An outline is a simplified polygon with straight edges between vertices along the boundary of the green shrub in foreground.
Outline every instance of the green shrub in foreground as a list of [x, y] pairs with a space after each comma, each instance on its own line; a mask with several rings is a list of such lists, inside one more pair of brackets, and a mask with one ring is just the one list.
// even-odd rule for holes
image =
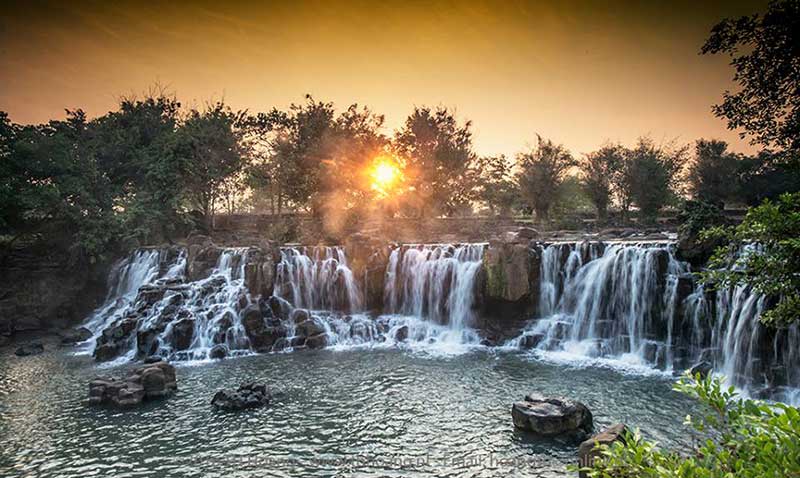
[[702, 418], [686, 417], [684, 424], [688, 426], [692, 437], [690, 451], [683, 453], [661, 450], [654, 443], [644, 440], [638, 431], [626, 436], [626, 444], [618, 442], [601, 446], [601, 455], [590, 468], [583, 469], [592, 478], [658, 477], [714, 477], [737, 478], [800, 477], [800, 410], [784, 404], [771, 404], [756, 400], [738, 398], [733, 388], [724, 388], [719, 379], [694, 377], [687, 375], [676, 384], [675, 389], [699, 400], [704, 412]]

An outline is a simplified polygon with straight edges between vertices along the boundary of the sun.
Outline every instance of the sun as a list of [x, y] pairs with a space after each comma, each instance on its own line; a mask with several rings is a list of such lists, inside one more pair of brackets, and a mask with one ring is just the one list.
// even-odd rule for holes
[[385, 157], [377, 157], [374, 160], [370, 170], [371, 188], [378, 193], [378, 197], [385, 197], [389, 195], [391, 191], [401, 179], [402, 173], [396, 162], [389, 158]]

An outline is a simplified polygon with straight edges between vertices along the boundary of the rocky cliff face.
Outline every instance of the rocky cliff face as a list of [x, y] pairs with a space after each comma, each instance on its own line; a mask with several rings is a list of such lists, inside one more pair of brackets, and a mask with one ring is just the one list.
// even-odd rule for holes
[[0, 336], [8, 337], [19, 332], [35, 332], [67, 328], [81, 321], [96, 304], [105, 292], [105, 278], [109, 264], [91, 263], [84, 256], [68, 254], [57, 245], [40, 243], [17, 248], [5, 252], [0, 259]]

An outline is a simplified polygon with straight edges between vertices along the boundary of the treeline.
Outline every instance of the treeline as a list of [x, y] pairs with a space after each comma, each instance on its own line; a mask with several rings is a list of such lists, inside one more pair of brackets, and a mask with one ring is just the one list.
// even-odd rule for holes
[[[307, 96], [303, 103], [261, 113], [234, 111], [222, 102], [185, 110], [174, 97], [160, 92], [139, 98], [122, 98], [117, 110], [90, 120], [82, 110], [67, 111], [66, 119], [39, 125], [14, 125], [5, 113], [0, 114], [0, 231], [9, 242], [30, 235], [57, 234], [95, 254], [114, 241], [134, 240], [143, 243], [168, 240], [189, 230], [211, 226], [215, 213], [251, 212], [280, 214], [301, 211], [317, 215], [324, 227], [342, 228], [373, 214], [413, 217], [483, 214], [532, 214], [541, 223], [556, 222], [578, 211], [595, 211], [600, 222], [606, 222], [609, 210], [619, 210], [623, 220], [634, 216], [646, 223], [654, 222], [660, 210], [690, 196], [718, 205], [731, 204], [750, 205], [784, 191], [800, 189], [800, 182], [779, 158], [766, 152], [753, 157], [730, 153], [724, 141], [700, 140], [693, 146], [658, 145], [646, 137], [629, 147], [610, 143], [589, 154], [575, 155], [552, 141], [537, 136], [535, 146], [513, 158], [479, 156], [474, 150], [470, 121], [459, 121], [449, 109], [417, 107], [393, 135], [384, 134], [384, 117], [355, 104], [340, 112], [331, 104]], [[402, 172], [389, 193], [377, 197], [371, 168], [377, 157], [392, 163]]]

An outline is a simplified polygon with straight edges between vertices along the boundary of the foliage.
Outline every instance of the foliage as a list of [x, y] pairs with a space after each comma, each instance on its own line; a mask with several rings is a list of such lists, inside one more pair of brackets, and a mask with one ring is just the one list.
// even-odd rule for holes
[[733, 180], [736, 176], [740, 160], [738, 156], [727, 151], [727, 145], [724, 141], [699, 139], [695, 144], [695, 155], [688, 169], [688, 181], [689, 191], [695, 199], [714, 204], [721, 207], [727, 202], [735, 200], [738, 192], [737, 183]]
[[646, 223], [654, 223], [660, 210], [676, 198], [680, 177], [679, 173], [684, 162], [687, 150], [686, 148], [671, 149], [658, 147], [649, 138], [641, 138], [635, 148], [628, 150], [622, 171], [622, 183], [626, 192], [630, 199], [639, 209], [640, 218]]
[[703, 54], [728, 54], [735, 71], [734, 80], [739, 84], [736, 92], [726, 91], [722, 103], [714, 107], [713, 111], [717, 116], [726, 118], [730, 129], [743, 128], [742, 137], [750, 136], [752, 143], [759, 144], [795, 154], [800, 153], [800, 0], [772, 0], [765, 14], [724, 20], [715, 26], [701, 50]]
[[566, 177], [570, 168], [576, 165], [576, 161], [563, 145], [558, 145], [537, 135], [537, 147], [528, 153], [522, 153], [518, 155], [519, 172], [517, 178], [520, 190], [523, 197], [536, 213], [537, 220], [544, 222], [548, 220], [551, 207], [555, 203], [559, 187]]
[[739, 166], [736, 176], [737, 180], [738, 200], [749, 206], [755, 206], [759, 204], [765, 199], [775, 200], [782, 194], [786, 192], [800, 192], [800, 159], [773, 154], [768, 151], [763, 151], [756, 155], [744, 158], [739, 161]]
[[704, 229], [713, 226], [720, 226], [726, 224], [726, 219], [720, 208], [714, 204], [700, 200], [688, 200], [683, 202], [678, 212], [677, 218], [679, 222], [678, 230], [679, 236], [692, 237], [698, 237]]
[[584, 227], [582, 220], [585, 215], [591, 214], [594, 206], [583, 185], [582, 181], [576, 176], [572, 175], [567, 175], [559, 186], [556, 193], [556, 198], [553, 204], [550, 212], [550, 216], [556, 228], [576, 230], [580, 229]]
[[703, 280], [718, 287], [746, 285], [765, 295], [777, 298], [777, 303], [760, 317], [765, 324], [783, 325], [796, 321], [800, 316], [800, 236], [800, 193], [787, 193], [780, 196], [777, 201], [765, 200], [760, 206], [750, 209], [742, 223], [732, 228], [715, 227], [704, 231], [704, 236], [711, 238], [721, 237], [729, 241], [729, 245], [717, 249], [709, 264], [710, 270], [703, 275]]
[[621, 173], [625, 158], [625, 149], [619, 145], [607, 145], [596, 151], [588, 154], [578, 163], [582, 174], [582, 184], [587, 196], [596, 209], [598, 220], [603, 223], [607, 221], [608, 209], [614, 193], [624, 191], [624, 186], [621, 182], [622, 177]]
[[177, 133], [175, 153], [179, 161], [183, 173], [180, 179], [190, 205], [200, 211], [207, 224], [211, 223], [217, 202], [224, 194], [227, 187], [236, 189], [236, 185], [230, 186], [229, 182], [241, 171], [244, 165], [245, 153], [242, 143], [244, 118], [244, 112], [234, 112], [222, 102], [218, 102], [201, 111], [195, 109], [191, 110]]
[[470, 120], [460, 125], [453, 112], [443, 107], [433, 109], [426, 107], [417, 107], [406, 120], [402, 128], [394, 136], [394, 148], [405, 163], [405, 174], [411, 191], [408, 196], [410, 207], [416, 210], [421, 217], [431, 211], [433, 215], [444, 214], [452, 214], [471, 201], [475, 182], [475, 174], [474, 167], [478, 159], [473, 151], [471, 125]]
[[514, 177], [513, 164], [505, 157], [506, 156], [482, 157], [478, 159], [476, 169], [480, 171], [477, 182], [476, 190], [476, 198], [484, 203], [492, 213], [506, 216], [510, 215], [513, 208], [518, 205], [521, 199]]
[[693, 378], [687, 375], [676, 384], [675, 389], [699, 401], [704, 414], [698, 419], [687, 415], [684, 424], [691, 427], [692, 444], [688, 453], [660, 450], [655, 443], [644, 440], [638, 431], [626, 437], [625, 443], [615, 442], [611, 445], [600, 445], [600, 456], [586, 472], [591, 478], [660, 478], [665, 477], [712, 478], [744, 477], [761, 478], [800, 477], [800, 410], [784, 404], [770, 404], [759, 401], [739, 398], [733, 387], [725, 388], [719, 379], [710, 377], [702, 380], [699, 375]]

